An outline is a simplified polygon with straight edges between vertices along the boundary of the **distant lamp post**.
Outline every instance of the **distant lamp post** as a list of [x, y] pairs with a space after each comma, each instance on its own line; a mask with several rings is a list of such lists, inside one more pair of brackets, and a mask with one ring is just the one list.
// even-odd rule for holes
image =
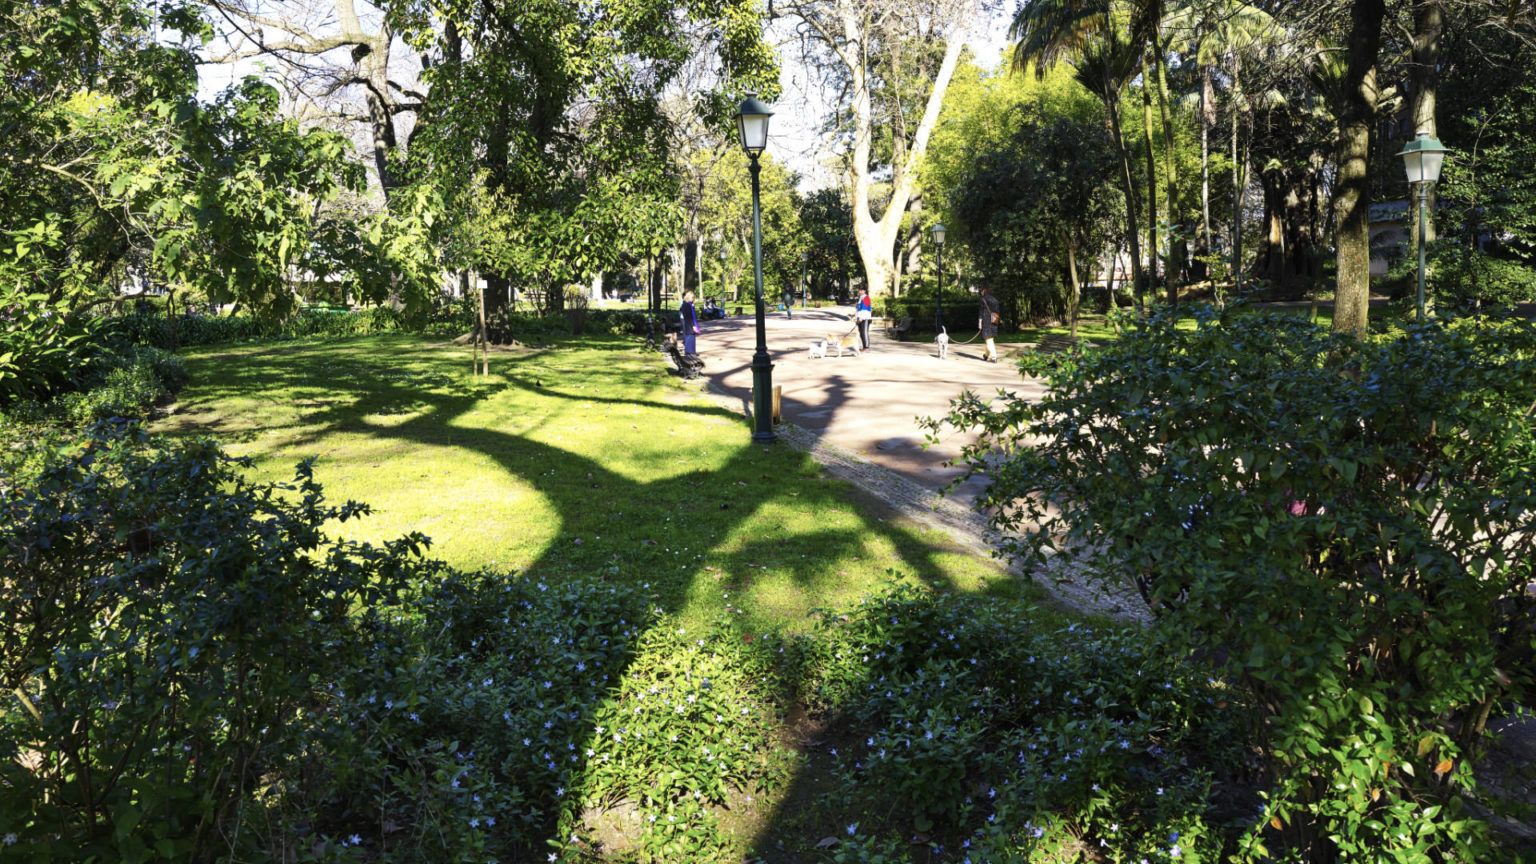
[[756, 308], [756, 349], [752, 359], [754, 431], [752, 437], [754, 442], [771, 443], [777, 439], [772, 427], [772, 362], [766, 346], [764, 292], [763, 288], [759, 158], [767, 143], [771, 108], [757, 99], [755, 94], [750, 93], [739, 108], [736, 118], [741, 145], [750, 158], [749, 170], [752, 192], [753, 258]]
[[1417, 185], [1418, 216], [1419, 220], [1418, 249], [1417, 315], [1419, 323], [1423, 323], [1425, 316], [1425, 238], [1427, 222], [1426, 213], [1430, 186], [1437, 182], [1440, 174], [1446, 148], [1426, 130], [1419, 130], [1415, 139], [1407, 143], [1397, 155], [1403, 158], [1409, 185]]
[[802, 277], [801, 281], [802, 293], [802, 309], [806, 308], [807, 304], [809, 289], [809, 285], [807, 278], [808, 252], [802, 252], [801, 256], [802, 270]]
[[[726, 273], [727, 249], [723, 242], [720, 250], [721, 274], [721, 303], [726, 302], [725, 297], [725, 293], [727, 277]], [[739, 297], [733, 298], [739, 300]]]
[[938, 303], [937, 307], [936, 332], [940, 333], [944, 332], [943, 293], [943, 267], [942, 254], [946, 239], [946, 227], [941, 223], [936, 223], [931, 230], [936, 249], [938, 281], [937, 286], [937, 295]]

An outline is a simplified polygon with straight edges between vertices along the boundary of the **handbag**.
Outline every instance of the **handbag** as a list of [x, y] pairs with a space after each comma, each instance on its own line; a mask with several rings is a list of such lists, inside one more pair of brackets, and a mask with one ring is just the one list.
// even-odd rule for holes
[[992, 312], [990, 317], [991, 319], [991, 323], [995, 324], [999, 323], [1000, 319], [1000, 315], [996, 312]]

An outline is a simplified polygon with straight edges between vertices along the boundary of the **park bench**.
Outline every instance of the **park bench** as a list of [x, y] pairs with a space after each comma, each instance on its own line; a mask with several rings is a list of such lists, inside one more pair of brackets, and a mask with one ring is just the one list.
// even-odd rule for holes
[[679, 376], [687, 380], [693, 380], [699, 378], [702, 372], [703, 362], [697, 355], [688, 355], [683, 352], [683, 343], [673, 335], [669, 335], [663, 342], [663, 348], [671, 364]]
[[885, 329], [885, 335], [889, 338], [896, 340], [902, 339], [904, 335], [910, 331], [912, 327], [912, 320], [911, 316], [904, 316], [893, 326], [888, 324]]
[[1070, 336], [1062, 334], [1045, 334], [1034, 348], [1034, 353], [1062, 353], [1068, 351], [1078, 344], [1078, 340]]

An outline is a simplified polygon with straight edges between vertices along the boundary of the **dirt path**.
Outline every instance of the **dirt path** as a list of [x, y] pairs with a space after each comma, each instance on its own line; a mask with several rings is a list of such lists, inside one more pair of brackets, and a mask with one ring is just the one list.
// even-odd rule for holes
[[[988, 529], [985, 516], [971, 507], [984, 488], [985, 478], [974, 478], [944, 494], [940, 494], [964, 469], [948, 464], [973, 437], [950, 430], [936, 445], [924, 446], [925, 435], [916, 418], [942, 415], [965, 388], [983, 394], [1006, 390], [1031, 399], [1044, 392], [1041, 381], [1022, 377], [1012, 363], [982, 363], [979, 343], [951, 346], [949, 359], [940, 360], [932, 342], [898, 342], [873, 334], [871, 350], [857, 357], [809, 359], [806, 349], [813, 340], [847, 331], [852, 325], [850, 308], [795, 311], [792, 320], [777, 311], [765, 319], [768, 346], [775, 363], [774, 383], [783, 388], [783, 423], [775, 428], [782, 442], [805, 450], [833, 475], [852, 483], [918, 523], [943, 531], [978, 555], [991, 557], [1002, 539]], [[751, 406], [751, 356], [755, 348], [755, 321], [746, 316], [709, 323], [699, 341], [707, 392], [725, 407], [747, 414]], [[1041, 572], [1028, 574], [1010, 561], [1009, 570], [1042, 586], [1060, 606], [1076, 612], [1128, 621], [1148, 621], [1144, 606], [1129, 584], [1107, 594], [1083, 575], [1081, 567], [1059, 557]]]

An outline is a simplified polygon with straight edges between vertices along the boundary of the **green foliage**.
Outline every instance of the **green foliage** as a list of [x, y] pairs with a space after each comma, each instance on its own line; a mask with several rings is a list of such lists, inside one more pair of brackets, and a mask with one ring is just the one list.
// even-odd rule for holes
[[[755, 290], [752, 253], [752, 201], [748, 159], [738, 146], [729, 146], [722, 151], [705, 181], [700, 212], [701, 232], [704, 236], [723, 238], [727, 252], [728, 290], [750, 298]], [[764, 291], [775, 303], [783, 288], [801, 285], [802, 254], [811, 248], [811, 238], [802, 220], [799, 201], [794, 189], [797, 178], [769, 153], [760, 158], [759, 198], [761, 213]], [[834, 224], [821, 226], [823, 230], [839, 231]], [[821, 211], [824, 217], [833, 219], [834, 213]]]
[[[1173, 831], [1189, 851], [1216, 852], [1222, 840], [1202, 816], [1210, 798], [1210, 771], [1233, 763], [1239, 751], [1220, 696], [1197, 667], [1140, 632], [1042, 624], [1042, 615], [1017, 605], [964, 596], [932, 595], [908, 586], [898, 586], [869, 597], [855, 610], [823, 613], [819, 629], [803, 644], [805, 696], [813, 706], [839, 713], [850, 737], [843, 752], [834, 751], [841, 794], [876, 813], [889, 808], [908, 817], [896, 829], [948, 837], [984, 860], [1028, 860], [1045, 846], [1080, 839], [1121, 860], [1161, 856]], [[842, 853], [865, 848], [853, 826]], [[863, 836], [876, 837], [883, 829], [865, 824]]]
[[68, 394], [58, 400], [59, 410], [73, 425], [84, 426], [96, 421], [112, 419], [127, 420], [142, 420], [147, 418], [154, 405], [170, 395], [169, 389], [162, 383], [151, 364], [140, 362], [132, 362], [110, 370], [99, 385], [87, 390]]
[[808, 235], [809, 249], [808, 267], [813, 296], [848, 299], [844, 292], [862, 269], [853, 235], [852, 208], [845, 191], [840, 189], [822, 189], [811, 193], [800, 202], [800, 221]]
[[[675, 118], [662, 108], [663, 94], [676, 91], [710, 125], [723, 129], [743, 89], [777, 90], [775, 60], [762, 36], [755, 5], [744, 1], [679, 5], [663, 0], [602, 0], [466, 3], [455, 0], [390, 0], [381, 6], [403, 37], [420, 51], [445, 57], [422, 72], [431, 90], [432, 118], [414, 133], [403, 174], [443, 195], [443, 232], [453, 265], [498, 273], [544, 291], [615, 269], [626, 257], [649, 254], [671, 244], [682, 228], [677, 178], [670, 168], [669, 138]], [[684, 74], [690, 62], [703, 56], [718, 73], [698, 85]], [[476, 214], [494, 211], [494, 229]]]
[[90, 340], [81, 326], [66, 317], [67, 303], [50, 300], [47, 294], [39, 292], [15, 297], [0, 308], [4, 329], [0, 331], [0, 406], [22, 399], [41, 398], [65, 385], [70, 373], [80, 362], [80, 355], [89, 348]]
[[1222, 313], [1198, 309], [1194, 330], [1179, 330], [1172, 315], [1153, 316], [1107, 347], [1035, 369], [1049, 376], [1050, 392], [1036, 404], [1008, 397], [1000, 408], [967, 394], [946, 421], [981, 433], [966, 458], [994, 479], [982, 503], [997, 510], [993, 522], [1012, 536], [1010, 551], [1033, 563], [1059, 548], [1073, 551], [1110, 585], [1134, 579], [1170, 642], [1223, 658], [1217, 673], [1250, 710], [1248, 736], [1262, 760], [1268, 802], [1243, 841], [1243, 856], [1262, 859], [1268, 846], [1345, 861], [1489, 860], [1488, 825], [1467, 806], [1468, 796], [1492, 803], [1471, 772], [1489, 711], [1529, 701], [1536, 666], [1531, 561], [1536, 380], [1536, 327], [1524, 321], [1473, 320], [1411, 328], [1401, 336], [1362, 342], [1331, 336], [1305, 321], [1234, 308]]
[[778, 640], [755, 640], [726, 621], [718, 621], [702, 634], [664, 624], [647, 631], [616, 692], [604, 700], [595, 711], [597, 750], [584, 783], [590, 802], [611, 805], [635, 800], [640, 821], [637, 847], [657, 860], [710, 860], [727, 857], [731, 851], [719, 833], [714, 808], [739, 804], [746, 794], [762, 795], [784, 776], [786, 766], [774, 739], [782, 690], [772, 648]]
[[1099, 122], [1020, 111], [1018, 130], [998, 149], [982, 153], [951, 202], [957, 224], [964, 226], [970, 249], [987, 283], [1003, 305], [1006, 319], [1018, 321], [1041, 315], [1065, 316], [1074, 308], [1068, 252], [1073, 253], [1079, 280], [1087, 281], [1100, 251], [1115, 228], [1119, 205], [1113, 185], [1119, 161]]
[[365, 662], [370, 634], [382, 625], [376, 609], [423, 569], [416, 556], [426, 541], [415, 535], [380, 548], [328, 540], [320, 526], [367, 512], [360, 504], [329, 505], [305, 465], [291, 487], [252, 486], [207, 442], [168, 444], [147, 441], [140, 433], [99, 432], [41, 457], [26, 476], [1, 475], [0, 553], [8, 582], [0, 603], [0, 678], [7, 700], [0, 717], [0, 770], [9, 793], [0, 800], [0, 832], [15, 837], [7, 852], [36, 860], [173, 861], [249, 855], [262, 828], [257, 794], [271, 791], [273, 773], [308, 751], [334, 700], [321, 686]]
[[[1426, 244], [1426, 295], [1439, 304], [1461, 312], [1470, 311], [1478, 305], [1490, 310], [1536, 300], [1536, 269], [1517, 262], [1494, 257], [1469, 248], [1458, 239], [1439, 238]], [[1413, 296], [1417, 289], [1417, 251], [1408, 251], [1394, 263], [1386, 278], [1387, 289], [1397, 296]]]
[[343, 254], [325, 243], [343, 236], [317, 216], [323, 203], [344, 189], [360, 189], [362, 171], [347, 161], [352, 146], [341, 134], [302, 127], [280, 116], [277, 90], [250, 77], [205, 102], [198, 100], [194, 47], [208, 29], [189, 6], [147, 7], [133, 0], [85, 4], [9, 4], [2, 14], [5, 31], [16, 35], [0, 52], [0, 75], [8, 84], [0, 98], [0, 124], [10, 131], [7, 159], [0, 160], [0, 237], [0, 308], [21, 305], [33, 317], [45, 311], [75, 316], [106, 299], [132, 275], [192, 287], [217, 302], [236, 300], [259, 312], [285, 313], [293, 303], [287, 280], [293, 267], [321, 270], [321, 260]]
[[[876, 317], [887, 317], [897, 320], [910, 315], [915, 332], [933, 332], [937, 309], [937, 301], [931, 280], [914, 285], [900, 297], [871, 298]], [[946, 289], [944, 301], [944, 325], [952, 336], [976, 331], [980, 307], [979, 301], [969, 293], [961, 294]], [[913, 285], [910, 281], [904, 281], [904, 285]]]

